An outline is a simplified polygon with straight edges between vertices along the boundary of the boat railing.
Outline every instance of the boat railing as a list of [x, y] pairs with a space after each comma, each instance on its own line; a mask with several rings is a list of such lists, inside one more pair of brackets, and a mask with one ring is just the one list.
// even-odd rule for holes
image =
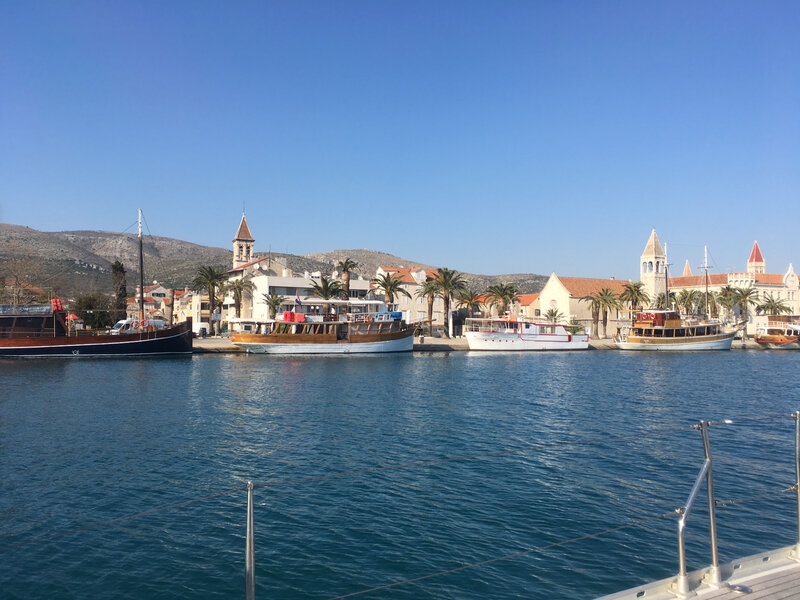
[[[695, 428], [701, 431], [705, 457], [702, 465], [684, 505], [675, 511], [680, 515], [678, 522], [678, 552], [679, 572], [670, 592], [683, 599], [696, 595], [691, 588], [694, 581], [687, 572], [685, 537], [688, 518], [705, 481], [707, 488], [711, 563], [706, 572], [703, 580], [699, 582], [713, 588], [734, 587], [723, 582], [719, 562], [716, 521], [716, 507], [718, 503], [715, 497], [714, 488], [713, 467], [708, 430], [710, 426], [728, 424], [733, 422], [727, 421], [716, 423], [702, 420]], [[795, 422], [795, 442], [794, 446], [795, 482], [791, 489], [795, 492], [797, 505], [797, 541], [794, 552], [794, 557], [797, 561], [800, 556], [800, 410], [792, 414]]]

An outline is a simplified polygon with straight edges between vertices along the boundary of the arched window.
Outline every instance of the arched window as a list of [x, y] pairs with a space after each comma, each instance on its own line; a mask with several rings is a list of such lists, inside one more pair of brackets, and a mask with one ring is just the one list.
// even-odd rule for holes
[[649, 272], [653, 272], [653, 263], [651, 260], [648, 264], [648, 268]]
[[660, 261], [656, 261], [655, 264], [655, 271], [656, 273], [660, 273]]
[[647, 271], [647, 263], [648, 262], [644, 261], [642, 263], [642, 273], [646, 273]]

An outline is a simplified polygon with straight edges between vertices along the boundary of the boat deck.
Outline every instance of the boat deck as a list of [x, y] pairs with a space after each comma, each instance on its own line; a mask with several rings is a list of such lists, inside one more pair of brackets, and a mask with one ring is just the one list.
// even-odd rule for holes
[[690, 597], [699, 600], [766, 599], [783, 600], [800, 599], [800, 563], [792, 558], [796, 549], [795, 545], [752, 556], [720, 566], [722, 586], [716, 588], [702, 582], [708, 573], [708, 568], [693, 572], [688, 576], [694, 585], [688, 595], [679, 595], [675, 589], [675, 577], [647, 584], [600, 598], [597, 600], [632, 600], [636, 599], [661, 600]]

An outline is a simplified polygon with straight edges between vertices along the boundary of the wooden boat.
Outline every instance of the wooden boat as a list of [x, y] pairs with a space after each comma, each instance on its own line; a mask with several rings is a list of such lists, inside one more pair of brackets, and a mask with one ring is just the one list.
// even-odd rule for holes
[[283, 354], [335, 354], [400, 352], [413, 350], [413, 336], [417, 325], [407, 323], [400, 318], [398, 313], [308, 315], [304, 313], [285, 312], [282, 320], [275, 320], [256, 326], [261, 333], [233, 332], [228, 336], [232, 343], [250, 353]]
[[760, 327], [756, 330], [755, 341], [760, 346], [767, 349], [773, 349], [796, 350], [800, 349], [800, 322], [797, 321], [799, 317], [782, 315], [784, 316], [771, 316], [766, 326]]
[[[0, 305], [0, 357], [21, 357], [52, 356], [69, 357], [92, 356], [138, 356], [172, 354], [190, 354], [192, 350], [192, 336], [191, 319], [177, 326], [160, 328], [144, 319], [143, 298], [140, 293], [140, 317], [132, 328], [97, 331], [74, 331], [68, 325], [66, 315], [60, 299], [53, 299], [50, 305]], [[140, 290], [144, 290], [143, 281], [141, 216], [139, 210], [139, 230]]]
[[567, 331], [564, 325], [539, 323], [522, 320], [466, 318], [464, 332], [471, 350], [514, 351], [559, 350], [584, 350], [588, 348], [588, 335], [584, 333], [578, 334], [573, 334]]
[[683, 320], [677, 311], [669, 310], [649, 310], [649, 311], [635, 313], [634, 323], [631, 327], [623, 329], [614, 339], [617, 348], [624, 350], [666, 351], [701, 350], [730, 350], [736, 332], [724, 330], [721, 323], [713, 321]]

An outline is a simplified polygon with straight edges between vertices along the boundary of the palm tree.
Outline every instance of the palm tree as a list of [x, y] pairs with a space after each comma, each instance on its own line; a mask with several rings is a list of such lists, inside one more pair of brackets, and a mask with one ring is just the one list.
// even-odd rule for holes
[[664, 292], [657, 294], [655, 305], [656, 308], [669, 310], [675, 305], [676, 301], [676, 297], [674, 292], [669, 292], [669, 302], [668, 302]]
[[691, 291], [687, 289], [682, 289], [679, 293], [677, 297], [677, 303], [682, 309], [685, 315], [692, 313], [694, 299]]
[[338, 262], [335, 267], [341, 274], [342, 296], [342, 300], [348, 300], [350, 291], [350, 275], [352, 271], [357, 271], [360, 266], [358, 263], [346, 257], [344, 260]]
[[[312, 281], [312, 291], [313, 295], [324, 300], [330, 300], [340, 296], [342, 289], [341, 283], [337, 281], [329, 279], [323, 276], [319, 281]], [[333, 311], [333, 306], [331, 305], [331, 314]]]
[[555, 324], [560, 322], [563, 318], [563, 314], [555, 308], [550, 308], [543, 315], [547, 322]]
[[243, 279], [235, 279], [237, 280], [232, 280], [222, 286], [222, 291], [232, 294], [234, 301], [236, 319], [241, 317], [241, 308], [243, 298], [251, 293], [255, 286], [251, 281], [247, 281]]
[[519, 301], [518, 290], [516, 284], [510, 283], [505, 284], [501, 283], [490, 286], [486, 289], [487, 295], [487, 302], [492, 306], [499, 306], [498, 312], [502, 315], [506, 313], [511, 305], [515, 302]]
[[439, 287], [439, 296], [443, 299], [444, 307], [445, 331], [445, 336], [449, 338], [448, 326], [451, 301], [454, 295], [466, 289], [466, 282], [463, 278], [463, 275], [457, 271], [443, 267], [439, 269], [434, 281], [436, 281]]
[[607, 329], [608, 313], [610, 310], [622, 308], [620, 302], [614, 291], [608, 288], [602, 288], [597, 294], [598, 300], [602, 311], [603, 331], [603, 338], [607, 337]]
[[631, 282], [624, 285], [624, 289], [619, 298], [623, 302], [627, 302], [632, 311], [639, 311], [644, 305], [649, 303], [651, 299], [645, 290], [643, 282]]
[[581, 301], [589, 302], [591, 311], [593, 325], [592, 332], [592, 339], [599, 339], [598, 330], [599, 329], [598, 324], [601, 307], [601, 303], [597, 292], [580, 298]]
[[774, 298], [771, 294], [766, 294], [763, 303], [757, 306], [756, 311], [758, 313], [769, 315], [774, 315], [787, 314], [791, 312], [791, 308], [782, 300], [778, 298]]
[[270, 319], [275, 319], [278, 311], [285, 300], [284, 296], [273, 293], [271, 294], [262, 294], [262, 298], [263, 302], [267, 304], [269, 311]]
[[748, 287], [746, 288], [736, 288], [734, 297], [736, 302], [740, 308], [742, 317], [745, 325], [742, 331], [742, 337], [743, 343], [747, 338], [746, 325], [749, 320], [748, 309], [750, 305], [756, 305], [757, 291], [752, 287]]
[[401, 286], [402, 280], [400, 277], [392, 274], [382, 274], [371, 280], [371, 283], [378, 289], [384, 293], [387, 304], [394, 304], [395, 295], [404, 295], [409, 298], [411, 298], [411, 296], [407, 290]]
[[456, 306], [460, 307], [464, 307], [467, 309], [469, 317], [473, 317], [475, 310], [480, 308], [483, 303], [482, 296], [476, 291], [470, 289], [466, 289], [456, 294]]
[[429, 336], [432, 336], [433, 310], [435, 300], [439, 293], [439, 284], [434, 280], [428, 280], [422, 284], [417, 292], [417, 297], [424, 297], [427, 301], [427, 312], [429, 327]]
[[209, 301], [210, 314], [209, 319], [209, 333], [214, 336], [214, 327], [213, 316], [216, 306], [216, 294], [217, 290], [225, 281], [225, 272], [213, 266], [200, 266], [191, 285], [198, 291], [207, 290]]

